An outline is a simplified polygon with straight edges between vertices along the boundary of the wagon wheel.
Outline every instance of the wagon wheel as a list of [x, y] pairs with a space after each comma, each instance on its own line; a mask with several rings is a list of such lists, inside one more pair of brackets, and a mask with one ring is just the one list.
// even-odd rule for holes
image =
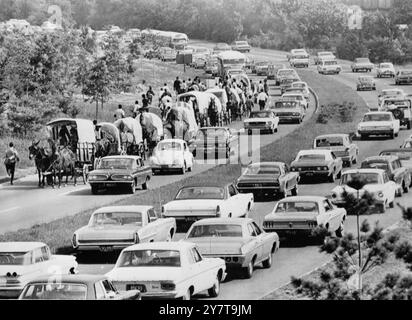
[[89, 171], [89, 166], [88, 164], [84, 164], [83, 166], [82, 173], [83, 183], [86, 185], [88, 183]]

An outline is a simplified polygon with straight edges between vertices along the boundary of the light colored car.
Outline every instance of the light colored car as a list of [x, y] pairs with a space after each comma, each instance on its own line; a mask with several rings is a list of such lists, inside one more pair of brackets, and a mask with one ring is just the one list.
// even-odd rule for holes
[[376, 203], [375, 205], [381, 213], [385, 212], [387, 207], [393, 208], [397, 187], [396, 183], [390, 180], [386, 172], [381, 169], [353, 169], [343, 172], [339, 185], [332, 190], [332, 202], [337, 205], [344, 205], [343, 194], [345, 191], [350, 194], [352, 194], [357, 197], [358, 193], [356, 190], [347, 185], [354, 179], [360, 179], [366, 183], [363, 188], [359, 192], [359, 197], [361, 197], [367, 192], [372, 195]]
[[287, 58], [289, 62], [290, 61], [293, 55], [308, 55], [307, 51], [304, 49], [293, 49], [287, 54]]
[[282, 95], [282, 98], [288, 99], [296, 101], [301, 104], [304, 109], [307, 110], [309, 106], [309, 103], [305, 97], [303, 93], [298, 93], [287, 91]]
[[412, 70], [400, 70], [396, 73], [395, 78], [395, 83], [396, 85], [407, 84], [412, 84]]
[[390, 77], [395, 77], [396, 72], [393, 64], [389, 62], [382, 62], [384, 63], [380, 63], [377, 68], [377, 78]]
[[373, 70], [374, 66], [375, 65], [370, 62], [369, 58], [356, 58], [354, 62], [353, 62], [351, 66], [352, 72], [357, 72], [361, 71], [370, 72]]
[[150, 164], [152, 168], [153, 173], [158, 173], [164, 171], [178, 171], [182, 174], [184, 174], [188, 171], [192, 171], [194, 164], [193, 154], [190, 151], [186, 142], [186, 141], [179, 139], [167, 139], [160, 142], [153, 151], [153, 153], [150, 159]]
[[312, 196], [298, 196], [284, 199], [278, 202], [271, 213], [264, 218], [263, 229], [267, 232], [276, 232], [280, 237], [285, 236], [294, 236], [301, 234], [311, 236], [314, 229], [321, 226], [333, 233], [338, 237], [343, 237], [346, 215], [346, 210], [343, 208], [339, 208], [333, 205], [330, 200], [324, 197]]
[[405, 126], [408, 130], [412, 128], [412, 97], [393, 97], [391, 98], [384, 98], [379, 106], [378, 111], [389, 111], [393, 114], [395, 118], [399, 120], [401, 126]]
[[270, 110], [274, 112], [277, 117], [279, 117], [279, 123], [289, 122], [293, 122], [299, 124], [302, 122], [305, 116], [305, 110], [301, 103], [297, 101], [284, 98], [282, 98], [269, 105]]
[[387, 89], [383, 89], [381, 92], [378, 96], [378, 105], [380, 105], [384, 99], [389, 98], [403, 98], [407, 96], [403, 90], [404, 89], [394, 88], [389, 88]]
[[308, 68], [309, 66], [309, 55], [307, 54], [292, 54], [289, 61], [291, 66], [292, 67], [296, 68], [299, 67], [304, 67]]
[[[284, 69], [278, 69], [277, 73], [276, 74], [276, 85], [280, 85], [281, 84], [283, 80], [288, 79], [300, 79], [300, 78], [295, 69], [286, 68]], [[291, 83], [301, 81], [299, 80], [294, 80], [296, 81], [292, 81]]]
[[357, 145], [353, 143], [351, 137], [347, 134], [329, 134], [325, 135], [322, 135], [315, 138], [313, 146], [314, 149], [319, 149], [332, 150], [336, 157], [341, 158], [343, 162], [349, 165], [356, 164], [358, 157], [359, 153], [359, 149]]
[[291, 171], [298, 172], [301, 177], [315, 177], [315, 176], [327, 178], [329, 182], [333, 182], [337, 179], [340, 179], [343, 167], [343, 163], [342, 159], [337, 157], [331, 150], [315, 149], [310, 150], [300, 150], [296, 158], [291, 164]]
[[174, 199], [162, 207], [162, 215], [165, 217], [174, 217], [177, 221], [192, 222], [205, 218], [227, 217], [231, 218], [238, 217], [247, 217], [252, 209], [254, 204], [254, 198], [252, 193], [240, 194], [233, 183], [225, 186], [219, 186], [212, 184], [203, 185], [185, 186], [178, 191]]
[[274, 112], [269, 110], [263, 110], [261, 111], [252, 111], [249, 119], [244, 119], [244, 126], [245, 130], [248, 134], [252, 134], [254, 129], [260, 132], [265, 131], [273, 134], [278, 132], [279, 117], [275, 116]]
[[17, 298], [20, 294], [26, 284], [30, 281], [41, 276], [68, 274], [77, 272], [78, 264], [74, 256], [66, 255], [52, 255], [50, 249], [46, 244], [39, 242], [2, 242], [0, 245], [0, 297], [4, 297]]
[[226, 268], [225, 261], [219, 258], [204, 258], [199, 252], [195, 244], [186, 242], [157, 242], [153, 243], [138, 244], [127, 248], [122, 251], [118, 259], [114, 268], [105, 275], [112, 281], [118, 290], [139, 290], [143, 298], [164, 298], [173, 299], [182, 298], [185, 300], [190, 300], [192, 296], [207, 290], [211, 297], [218, 297], [220, 290], [220, 283], [225, 280], [226, 272]]
[[331, 60], [329, 60], [323, 59], [325, 60], [320, 60], [318, 65], [317, 68], [319, 74], [325, 74], [323, 75], [330, 74], [339, 74], [342, 70], [342, 68], [335, 59]]
[[286, 90], [286, 92], [290, 91], [291, 90], [300, 90], [300, 91], [308, 101], [309, 101], [311, 93], [310, 92], [309, 87], [306, 82], [301, 81], [297, 81], [292, 83], [289, 89]]
[[204, 257], [211, 258], [222, 258], [226, 263], [227, 270], [241, 268], [246, 278], [251, 278], [255, 266], [261, 263], [264, 268], [270, 268], [272, 265], [272, 256], [276, 253], [279, 248], [280, 242], [277, 233], [266, 233], [251, 219], [232, 219], [218, 218], [216, 219], [204, 219], [193, 224], [185, 236], [184, 240], [196, 244], [200, 252]]
[[255, 63], [255, 67], [256, 75], [259, 76], [268, 76], [270, 62], [266, 61], [260, 61]]
[[235, 41], [232, 45], [232, 50], [233, 50], [241, 52], [250, 52], [251, 48], [247, 41]]
[[337, 59], [336, 58], [336, 57], [332, 52], [328, 51], [320, 51], [322, 52], [318, 52], [316, 56], [314, 58], [315, 65], [318, 65], [322, 59], [333, 60]]
[[364, 115], [362, 121], [358, 125], [358, 133], [362, 140], [370, 136], [390, 136], [391, 140], [398, 136], [400, 129], [400, 121], [394, 118], [393, 114], [390, 112], [369, 112]]
[[160, 57], [161, 61], [172, 61], [176, 60], [176, 56], [177, 54], [175, 50], [171, 48], [167, 47], [163, 47], [161, 48], [160, 49]]
[[158, 241], [171, 241], [176, 231], [176, 222], [174, 218], [162, 219], [151, 206], [114, 206], [101, 208], [95, 211], [92, 215], [87, 226], [85, 226], [75, 231], [72, 238], [72, 245], [77, 252], [96, 250], [103, 252], [109, 252], [123, 249], [133, 244], [140, 243]]
[[[398, 157], [401, 163], [401, 166], [407, 168], [408, 171], [412, 178], [412, 148], [408, 147], [410, 148], [396, 148], [388, 149], [381, 151], [379, 155], [382, 156], [394, 156]], [[411, 178], [411, 183], [409, 187], [409, 188], [412, 187], [412, 180]]]
[[357, 91], [368, 91], [372, 90], [372, 91], [376, 90], [376, 84], [374, 78], [371, 76], [360, 76], [357, 81]]

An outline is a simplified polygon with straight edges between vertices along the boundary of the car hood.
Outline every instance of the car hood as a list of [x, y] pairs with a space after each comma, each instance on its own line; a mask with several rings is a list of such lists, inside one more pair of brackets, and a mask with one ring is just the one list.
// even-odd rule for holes
[[222, 204], [225, 200], [213, 199], [191, 199], [189, 200], [176, 200], [168, 203], [164, 206], [166, 211], [167, 210], [178, 210], [176, 209], [182, 210], [182, 209], [186, 211], [197, 210], [203, 210], [205, 209], [216, 210], [217, 206]]
[[97, 170], [91, 171], [89, 175], [105, 175], [122, 174], [131, 174], [132, 172], [132, 170], [120, 169], [99, 169]]
[[252, 118], [244, 120], [244, 123], [257, 122], [270, 122], [274, 120], [273, 118]]
[[328, 162], [324, 160], [314, 160], [310, 161], [306, 160], [300, 160], [296, 161], [293, 161], [291, 165], [292, 166], [304, 166], [302, 167], [309, 166], [327, 166], [328, 164]]
[[250, 240], [239, 237], [207, 237], [203, 238], [190, 238], [186, 240], [196, 244], [200, 251], [202, 255], [215, 255], [236, 254], [240, 254], [241, 247]]
[[287, 213], [272, 213], [266, 216], [264, 220], [267, 221], [290, 222], [288, 221], [294, 222], [315, 221], [317, 221], [317, 216], [315, 213], [297, 212], [289, 212]]
[[378, 71], [381, 72], [394, 72], [396, 71], [392, 68], [379, 68]]
[[353, 64], [356, 66], [365, 66], [370, 67], [368, 66], [373, 66], [373, 64], [368, 62], [358, 62]]
[[271, 182], [276, 181], [279, 179], [279, 175], [271, 174], [259, 174], [255, 175], [245, 175], [241, 176], [238, 180], [238, 182], [267, 182], [267, 181]]
[[184, 270], [180, 267], [123, 267], [121, 268], [115, 268], [107, 273], [106, 276], [113, 281], [174, 281], [178, 282], [184, 278], [185, 276]]
[[156, 151], [155, 155], [152, 156], [152, 160], [156, 160], [159, 162], [166, 164], [172, 164], [175, 160], [179, 160], [183, 161], [183, 156], [182, 152], [164, 151]]
[[[383, 190], [384, 186], [380, 184], [368, 184], [363, 187], [363, 188], [359, 190], [359, 196], [362, 197], [365, 193], [366, 192], [373, 194]], [[350, 194], [356, 195], [357, 193], [356, 189], [354, 189], [346, 185], [339, 185], [341, 186], [336, 186], [332, 191], [332, 193], [334, 193], [338, 195], [342, 195], [344, 191], [345, 191]]]
[[127, 238], [133, 239], [135, 232], [142, 228], [141, 226], [131, 225], [118, 226], [112, 225], [105, 225], [101, 226], [92, 227], [88, 226], [80, 229], [76, 232], [79, 240], [85, 240], [89, 239], [96, 240], [106, 240], [104, 239], [114, 240], [129, 239]]
[[316, 147], [316, 149], [323, 150], [340, 151], [345, 151], [346, 149], [346, 147], [344, 146], [330, 146], [328, 147]]

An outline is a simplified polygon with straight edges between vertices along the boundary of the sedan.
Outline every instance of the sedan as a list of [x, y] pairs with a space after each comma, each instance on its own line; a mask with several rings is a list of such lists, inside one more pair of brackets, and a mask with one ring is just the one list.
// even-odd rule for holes
[[357, 81], [357, 91], [372, 91], [376, 90], [376, 84], [374, 78], [370, 76], [360, 76]]
[[279, 248], [280, 242], [277, 233], [266, 233], [251, 219], [231, 219], [219, 218], [217, 219], [204, 219], [193, 224], [183, 240], [194, 243], [198, 246], [200, 252], [204, 257], [211, 258], [220, 258], [224, 260], [228, 269], [241, 269], [246, 278], [251, 278], [255, 266], [261, 263], [265, 269], [272, 267], [272, 256], [276, 253]]
[[266, 131], [273, 134], [277, 132], [279, 123], [279, 117], [275, 116], [274, 112], [269, 110], [265, 110], [261, 111], [255, 111], [251, 112], [249, 119], [244, 120], [244, 127], [246, 132], [250, 135], [255, 130], [261, 132]]
[[343, 162], [349, 165], [356, 164], [359, 153], [359, 149], [357, 145], [353, 143], [351, 137], [347, 134], [329, 134], [316, 137], [314, 141], [313, 149], [322, 149], [329, 150], [333, 151], [336, 156], [342, 159]]
[[380, 63], [377, 68], [377, 78], [390, 77], [395, 77], [396, 72], [394, 67], [392, 63], [386, 62], [382, 62], [384, 63]]
[[395, 83], [396, 85], [407, 84], [412, 84], [412, 70], [402, 70], [398, 71], [395, 77]]

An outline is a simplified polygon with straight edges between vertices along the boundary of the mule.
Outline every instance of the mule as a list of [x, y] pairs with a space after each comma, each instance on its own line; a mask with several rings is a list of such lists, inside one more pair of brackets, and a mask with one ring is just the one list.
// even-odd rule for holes
[[50, 155], [49, 157], [44, 148], [39, 146], [40, 141], [36, 142], [33, 141], [32, 145], [29, 148], [29, 159], [32, 160], [34, 159], [38, 175], [38, 187], [45, 187], [45, 179], [47, 175], [47, 181], [50, 185], [52, 183], [51, 176], [46, 174], [47, 171], [51, 169], [52, 160]]

